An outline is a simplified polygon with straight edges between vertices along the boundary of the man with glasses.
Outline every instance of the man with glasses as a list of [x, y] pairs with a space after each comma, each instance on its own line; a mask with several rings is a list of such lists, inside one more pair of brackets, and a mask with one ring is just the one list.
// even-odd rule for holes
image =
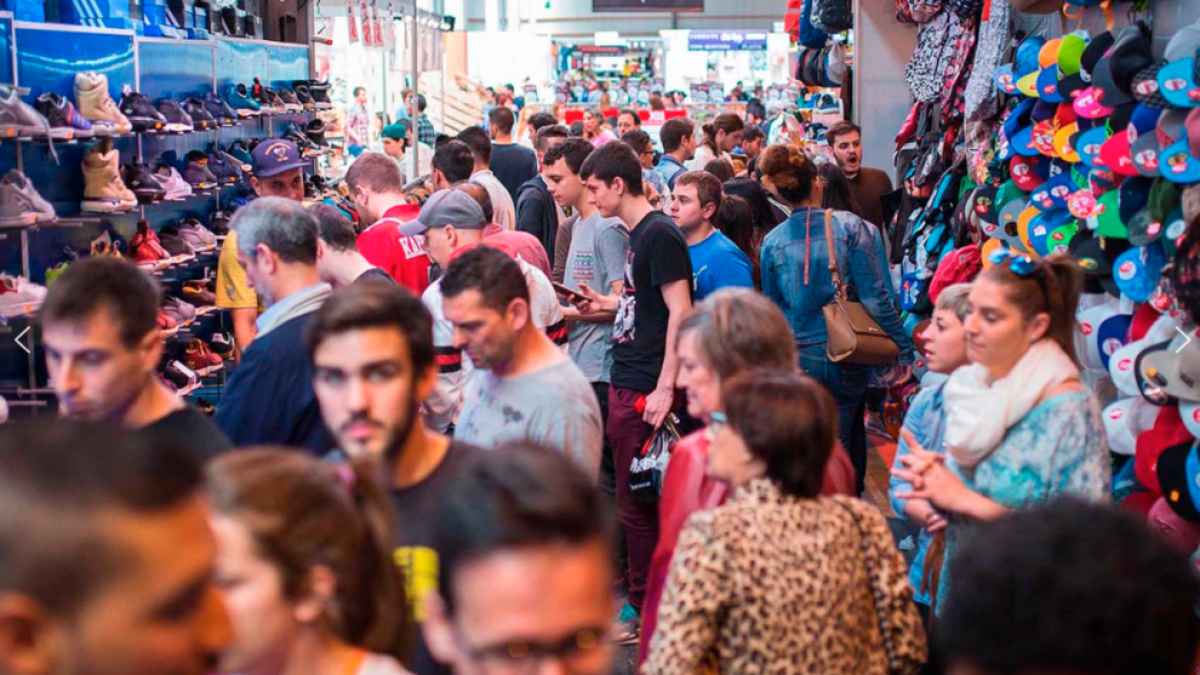
[[460, 675], [522, 675], [549, 672], [595, 675], [612, 673], [613, 644], [606, 637], [613, 610], [611, 550], [611, 510], [591, 480], [564, 455], [519, 444], [472, 455], [465, 461], [437, 511], [432, 527], [440, 562], [439, 592], [427, 599], [424, 635], [432, 654]]

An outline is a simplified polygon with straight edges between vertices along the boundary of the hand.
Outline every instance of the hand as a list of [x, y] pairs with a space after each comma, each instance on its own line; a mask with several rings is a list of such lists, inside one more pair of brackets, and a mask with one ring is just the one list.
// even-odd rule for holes
[[646, 403], [642, 419], [656, 430], [661, 427], [670, 411], [673, 403], [674, 390], [670, 388], [659, 388], [646, 397]]
[[925, 528], [930, 534], [934, 534], [945, 529], [948, 524], [947, 520], [940, 514], [935, 512], [926, 521]]
[[[893, 474], [911, 484], [913, 488], [910, 492], [896, 494], [899, 499], [925, 499], [938, 510], [961, 514], [967, 510], [969, 502], [977, 495], [960, 480], [955, 474], [945, 467], [942, 456], [927, 450], [917, 442], [910, 430], [904, 429], [902, 435], [910, 450], [910, 455], [900, 458], [906, 469], [893, 469]], [[935, 531], [930, 523], [931, 531]]]
[[585, 283], [580, 282], [580, 295], [570, 299], [583, 316], [606, 311], [615, 312], [617, 308], [617, 302], [615, 297], [601, 295]]

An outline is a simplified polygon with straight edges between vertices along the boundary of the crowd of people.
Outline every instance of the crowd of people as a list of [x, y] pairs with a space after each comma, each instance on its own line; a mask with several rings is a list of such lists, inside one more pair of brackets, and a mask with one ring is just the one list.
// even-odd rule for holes
[[[827, 130], [828, 159], [790, 142], [766, 144], [763, 128], [730, 113], [699, 126], [683, 117], [662, 126], [660, 154], [631, 109], [611, 123], [594, 110], [574, 131], [546, 112], [527, 117], [527, 146], [510, 107], [496, 106], [486, 124], [432, 140], [428, 173], [402, 164], [414, 125], [395, 124], [381, 153], [351, 139], [358, 155], [345, 177], [351, 204], [302, 204], [300, 151], [282, 139], [276, 152], [255, 153], [255, 200], [235, 213], [219, 262], [217, 304], [231, 310], [239, 357], [213, 420], [187, 405], [154, 376], [161, 353], [158, 285], [126, 260], [94, 258], [71, 265], [50, 289], [39, 318], [61, 421], [6, 426], [0, 437], [0, 670], [15, 675], [115, 674], [374, 675], [460, 673], [611, 672], [620, 645], [636, 645], [642, 673], [1177, 674], [1192, 672], [1200, 642], [1200, 584], [1186, 555], [1111, 504], [1111, 460], [1095, 397], [1081, 378], [1075, 338], [1082, 285], [1077, 266], [1061, 254], [1042, 258], [998, 252], [980, 275], [938, 290], [932, 320], [915, 333], [902, 321], [887, 257], [886, 173], [862, 166], [861, 129], [846, 121]], [[874, 378], [909, 379], [918, 355], [938, 377], [909, 404], [890, 484], [891, 507], [921, 529], [917, 557], [908, 570], [880, 505], [863, 501], [870, 452], [866, 426]], [[852, 305], [894, 349], [884, 366], [835, 355], [830, 310]]]

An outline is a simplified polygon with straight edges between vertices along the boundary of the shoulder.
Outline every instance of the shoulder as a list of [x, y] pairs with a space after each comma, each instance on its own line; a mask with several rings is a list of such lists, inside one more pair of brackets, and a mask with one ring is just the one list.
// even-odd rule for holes
[[1036, 420], [1038, 425], [1065, 426], [1074, 426], [1086, 421], [1095, 407], [1091, 394], [1086, 388], [1080, 386], [1073, 389], [1053, 393], [1043, 401], [1026, 417], [1027, 422]]
[[879, 509], [857, 498], [843, 495], [833, 495], [831, 496], [818, 498], [818, 502], [823, 502], [828, 513], [844, 513], [853, 519], [853, 525], [860, 527], [864, 532], [871, 532], [888, 531], [888, 526], [885, 518]]
[[862, 170], [863, 178], [868, 180], [873, 183], [890, 186], [892, 182], [890, 176], [884, 171], [872, 168], [863, 168]]

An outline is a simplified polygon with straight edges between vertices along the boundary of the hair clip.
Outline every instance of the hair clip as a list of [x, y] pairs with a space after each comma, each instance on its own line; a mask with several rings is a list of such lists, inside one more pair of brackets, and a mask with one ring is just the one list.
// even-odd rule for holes
[[1004, 249], [1002, 248], [992, 252], [989, 257], [989, 261], [993, 264], [998, 265], [1010, 260], [1009, 269], [1016, 274], [1023, 277], [1027, 276], [1037, 269], [1037, 260], [1030, 255], [1014, 253], [1011, 249]]

